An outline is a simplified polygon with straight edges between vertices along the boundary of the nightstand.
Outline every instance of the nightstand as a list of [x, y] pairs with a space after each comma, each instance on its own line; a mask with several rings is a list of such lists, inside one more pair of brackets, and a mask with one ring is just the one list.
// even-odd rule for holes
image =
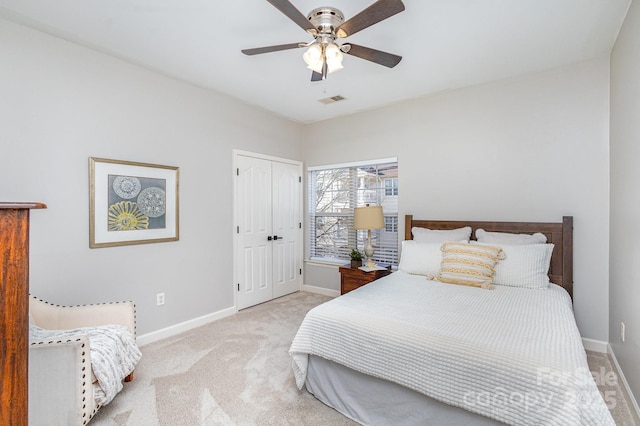
[[344, 294], [385, 276], [391, 273], [390, 265], [388, 269], [371, 271], [367, 272], [357, 268], [351, 268], [349, 264], [339, 267], [341, 287], [341, 294]]

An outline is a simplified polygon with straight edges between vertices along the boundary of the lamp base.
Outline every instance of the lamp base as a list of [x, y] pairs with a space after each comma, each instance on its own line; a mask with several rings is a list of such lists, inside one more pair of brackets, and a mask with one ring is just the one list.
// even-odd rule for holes
[[373, 268], [376, 266], [374, 261], [373, 259], [374, 249], [371, 243], [371, 231], [369, 228], [368, 232], [368, 236], [367, 245], [365, 248], [365, 254], [367, 258], [367, 261], [365, 267], [369, 268]]

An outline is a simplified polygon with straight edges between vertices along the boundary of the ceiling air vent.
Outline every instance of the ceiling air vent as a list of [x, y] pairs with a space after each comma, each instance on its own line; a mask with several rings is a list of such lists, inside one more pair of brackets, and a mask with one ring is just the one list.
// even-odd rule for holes
[[328, 97], [328, 98], [321, 99], [318, 101], [324, 104], [330, 104], [341, 101], [347, 99], [340, 95], [335, 95], [337, 96]]

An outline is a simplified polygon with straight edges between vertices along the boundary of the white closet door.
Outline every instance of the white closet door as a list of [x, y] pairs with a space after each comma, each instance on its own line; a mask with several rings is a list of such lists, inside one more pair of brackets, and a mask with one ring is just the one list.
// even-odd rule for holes
[[237, 308], [241, 309], [270, 300], [273, 296], [273, 288], [272, 281], [273, 273], [272, 242], [269, 238], [272, 234], [272, 185], [272, 162], [267, 160], [242, 156], [237, 156], [237, 163], [238, 174], [237, 179], [236, 207], [237, 231], [236, 273], [239, 287], [237, 301]]
[[301, 271], [302, 265], [301, 196], [301, 171], [298, 165], [276, 162], [272, 163], [272, 192], [273, 232], [274, 236], [273, 245], [273, 297], [279, 297], [300, 290], [302, 279]]

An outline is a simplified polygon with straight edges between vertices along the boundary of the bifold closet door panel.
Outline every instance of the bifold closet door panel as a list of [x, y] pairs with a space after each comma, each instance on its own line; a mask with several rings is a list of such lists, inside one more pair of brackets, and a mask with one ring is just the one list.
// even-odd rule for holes
[[302, 186], [299, 166], [292, 164], [273, 162], [272, 167], [273, 234], [279, 238], [273, 241], [273, 297], [279, 297], [300, 290], [302, 278], [301, 272], [302, 264], [302, 258], [301, 229], [302, 225], [301, 214], [301, 206]]
[[237, 238], [235, 262], [239, 289], [237, 301], [238, 310], [273, 299], [273, 293], [272, 204], [271, 161], [252, 157], [238, 156], [237, 165], [236, 208]]

